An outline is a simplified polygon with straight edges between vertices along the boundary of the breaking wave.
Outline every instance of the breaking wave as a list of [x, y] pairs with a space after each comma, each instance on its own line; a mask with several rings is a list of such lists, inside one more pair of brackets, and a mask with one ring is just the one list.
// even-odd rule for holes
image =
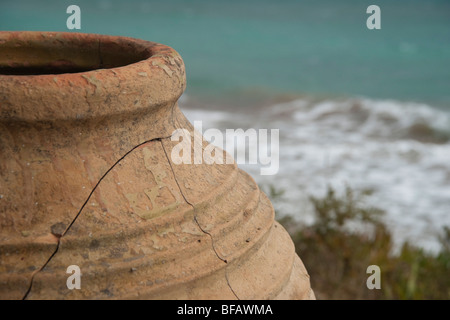
[[263, 128], [280, 130], [279, 149], [280, 168], [276, 176], [260, 176], [259, 165], [240, 165], [240, 167], [250, 173], [260, 185], [270, 184], [285, 190], [284, 201], [276, 206], [279, 211], [287, 213], [306, 223], [312, 222], [312, 209], [308, 199], [310, 195], [324, 196], [329, 185], [342, 193], [347, 185], [355, 190], [371, 190], [370, 195], [366, 199], [368, 205], [372, 205], [385, 210], [384, 220], [391, 229], [398, 243], [408, 240], [431, 251], [437, 251], [439, 247], [437, 237], [444, 225], [450, 225], [450, 113], [424, 104], [402, 102], [390, 100], [374, 100], [363, 98], [324, 100], [304, 98], [260, 108], [244, 108], [240, 111], [210, 110], [188, 108], [183, 110], [190, 121], [202, 120], [204, 129], [215, 127], [221, 130], [229, 128]]

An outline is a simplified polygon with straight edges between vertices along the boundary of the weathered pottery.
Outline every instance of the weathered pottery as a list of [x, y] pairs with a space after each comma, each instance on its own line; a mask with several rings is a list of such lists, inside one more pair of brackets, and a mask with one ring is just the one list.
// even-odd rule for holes
[[[172, 147], [179, 142], [169, 139], [176, 128], [184, 128], [193, 134], [193, 128], [178, 108], [177, 101], [186, 86], [184, 64], [178, 53], [165, 45], [130, 38], [71, 33], [29, 32], [0, 32], [0, 299], [314, 299], [307, 273], [286, 231], [274, 219], [274, 211], [268, 199], [258, 188], [253, 179], [234, 164], [175, 165], [170, 156]], [[81, 289], [68, 289], [68, 266], [78, 266], [81, 271]]]

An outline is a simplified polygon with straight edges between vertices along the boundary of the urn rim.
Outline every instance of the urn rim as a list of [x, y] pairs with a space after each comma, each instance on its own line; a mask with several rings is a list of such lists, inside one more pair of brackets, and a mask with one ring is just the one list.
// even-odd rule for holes
[[31, 122], [38, 121], [75, 120], [102, 117], [120, 113], [133, 113], [157, 108], [177, 101], [186, 88], [185, 68], [181, 56], [169, 46], [135, 38], [87, 33], [23, 31], [0, 31], [0, 121], [22, 121]]

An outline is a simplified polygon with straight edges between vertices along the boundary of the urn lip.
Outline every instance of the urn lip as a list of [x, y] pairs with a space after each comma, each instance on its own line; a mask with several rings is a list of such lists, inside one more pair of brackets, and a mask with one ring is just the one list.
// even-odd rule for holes
[[174, 104], [185, 90], [186, 82], [184, 63], [180, 55], [173, 49], [165, 45], [149, 41], [127, 37], [84, 33], [24, 31], [0, 31], [0, 122], [23, 121], [30, 122], [64, 120], [77, 120], [111, 116], [115, 114], [146, 112]]

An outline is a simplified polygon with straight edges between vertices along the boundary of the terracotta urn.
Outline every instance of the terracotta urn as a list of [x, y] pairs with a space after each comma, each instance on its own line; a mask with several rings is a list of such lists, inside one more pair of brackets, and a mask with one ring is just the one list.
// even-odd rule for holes
[[[233, 164], [175, 164], [171, 158], [171, 150], [178, 141], [171, 141], [171, 135], [177, 129], [195, 130], [178, 108], [177, 101], [186, 87], [184, 64], [179, 54], [171, 48], [157, 43], [135, 39], [89, 34], [40, 32], [0, 32], [0, 299], [314, 299], [308, 275], [287, 232], [274, 219], [274, 211], [270, 202], [251, 177]], [[79, 288], [69, 286], [74, 266], [80, 270]]]

